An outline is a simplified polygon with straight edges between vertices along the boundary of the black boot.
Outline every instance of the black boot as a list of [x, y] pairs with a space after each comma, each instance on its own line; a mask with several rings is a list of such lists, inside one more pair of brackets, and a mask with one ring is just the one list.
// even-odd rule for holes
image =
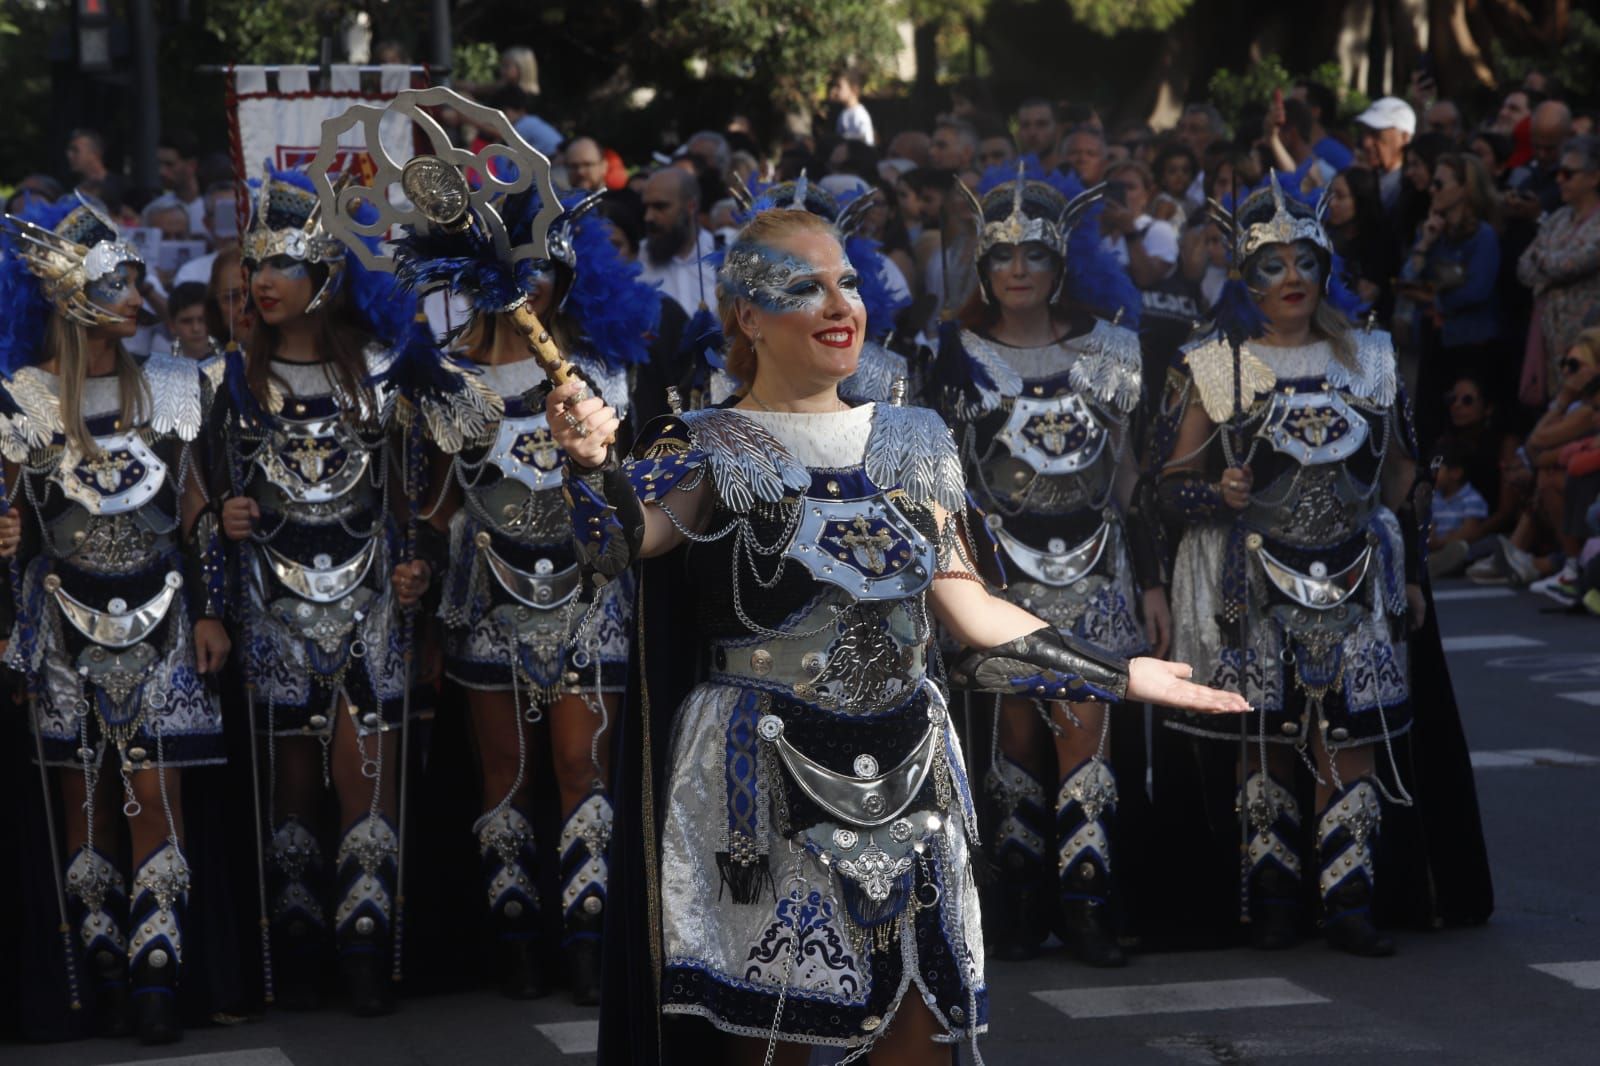
[[613, 820], [612, 807], [604, 793], [594, 792], [571, 813], [562, 829], [560, 841], [564, 925], [563, 952], [568, 973], [568, 988], [574, 1003], [581, 1005], [598, 1005], [601, 988], [601, 934], [607, 889], [607, 856]]
[[97, 1036], [122, 1037], [133, 1033], [129, 999], [129, 980], [126, 940], [122, 929], [127, 913], [126, 886], [121, 874], [104, 854], [89, 846], [80, 847], [67, 866], [65, 888], [70, 915], [80, 945], [93, 1008], [92, 1030]]
[[1063, 782], [1058, 793], [1056, 816], [1061, 936], [1070, 953], [1087, 965], [1106, 969], [1127, 965], [1127, 957], [1116, 937], [1111, 907], [1110, 852], [1109, 838], [1104, 816], [1116, 807], [1116, 784], [1110, 768], [1096, 756], [1079, 765]]
[[342, 837], [338, 853], [338, 879], [341, 895], [334, 922], [341, 974], [352, 1013], [364, 1017], [381, 1016], [393, 1011], [392, 952], [393, 895], [397, 872], [398, 837], [389, 821], [381, 815], [369, 815], [351, 826]]
[[1333, 795], [1319, 818], [1318, 831], [1325, 935], [1330, 946], [1347, 953], [1367, 957], [1384, 957], [1394, 954], [1396, 946], [1392, 938], [1378, 930], [1373, 918], [1374, 874], [1372, 843], [1376, 838], [1381, 818], [1381, 806], [1377, 790], [1366, 778], [1352, 782]]
[[1043, 785], [1019, 765], [1000, 755], [986, 777], [986, 785], [994, 799], [1000, 818], [995, 834], [994, 854], [999, 869], [998, 882], [990, 892], [990, 950], [994, 957], [1015, 962], [1036, 957], [1049, 928], [1050, 898], [1046, 847], [1053, 834]]
[[271, 938], [274, 1004], [285, 1009], [299, 1011], [316, 1009], [321, 1003], [320, 982], [327, 945], [326, 922], [321, 902], [324, 870], [321, 849], [314, 835], [292, 815], [275, 829], [268, 851], [267, 874], [271, 916]]
[[509, 805], [484, 814], [473, 828], [478, 840], [494, 930], [497, 970], [502, 995], [514, 999], [534, 999], [547, 995], [549, 988], [543, 965], [540, 940], [539, 897], [535, 875], [537, 856], [532, 826], [521, 812]]
[[1293, 793], [1259, 770], [1246, 778], [1243, 800], [1253, 832], [1248, 846], [1249, 868], [1248, 894], [1251, 945], [1260, 950], [1281, 950], [1297, 945], [1301, 936], [1301, 902], [1300, 813]]
[[186, 906], [190, 877], [187, 861], [175, 845], [166, 843], [141, 864], [134, 877], [130, 921], [129, 959], [132, 978], [132, 998], [140, 1042], [153, 1045], [176, 1042], [182, 1035], [177, 995], [182, 952], [181, 915]]

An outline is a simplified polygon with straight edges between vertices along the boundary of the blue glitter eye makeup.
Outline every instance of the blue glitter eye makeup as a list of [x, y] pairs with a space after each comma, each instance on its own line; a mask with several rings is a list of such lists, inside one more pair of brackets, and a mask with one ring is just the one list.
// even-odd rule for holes
[[269, 269], [286, 280], [297, 281], [309, 276], [309, 267], [306, 262], [287, 255], [280, 254], [268, 258], [255, 265], [255, 270]]
[[[728, 252], [721, 274], [722, 282], [735, 292], [769, 313], [785, 313], [820, 310], [826, 302], [828, 292], [821, 268], [793, 254], [760, 245], [740, 243]], [[838, 282], [839, 291], [852, 303], [860, 304], [859, 278], [845, 260], [845, 272]]]
[[138, 268], [125, 263], [112, 273], [88, 283], [84, 290], [86, 296], [97, 305], [109, 308], [121, 302], [136, 285], [136, 276]]

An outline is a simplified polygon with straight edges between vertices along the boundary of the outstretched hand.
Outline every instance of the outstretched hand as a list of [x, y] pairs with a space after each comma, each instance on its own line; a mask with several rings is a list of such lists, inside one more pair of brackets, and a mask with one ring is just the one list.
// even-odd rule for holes
[[1190, 665], [1145, 657], [1137, 657], [1129, 661], [1129, 679], [1126, 692], [1129, 700], [1136, 702], [1148, 702], [1190, 711], [1215, 714], [1242, 713], [1250, 710], [1249, 704], [1241, 695], [1192, 683], [1186, 679], [1194, 673]]

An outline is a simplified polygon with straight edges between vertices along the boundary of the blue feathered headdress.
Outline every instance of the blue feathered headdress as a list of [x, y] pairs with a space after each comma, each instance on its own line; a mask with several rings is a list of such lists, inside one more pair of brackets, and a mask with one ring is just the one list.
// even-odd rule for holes
[[[593, 199], [578, 191], [561, 199], [566, 212], [550, 226], [549, 246], [563, 254], [553, 259], [524, 259], [511, 264], [501, 260], [489, 231], [475, 219], [455, 232], [433, 227], [426, 235], [410, 232], [395, 243], [396, 275], [401, 285], [418, 293], [445, 288], [467, 299], [476, 312], [491, 314], [511, 309], [532, 289], [539, 274], [553, 275], [561, 305], [572, 316], [596, 357], [613, 366], [644, 363], [649, 357], [649, 341], [659, 322], [661, 297], [656, 288], [639, 280], [642, 267], [624, 261], [609, 240], [603, 218], [585, 212]], [[542, 202], [535, 187], [506, 197], [498, 209], [512, 246], [528, 242]]]
[[[1126, 328], [1137, 329], [1142, 301], [1138, 290], [1125, 268], [1101, 245], [1099, 227], [1103, 205], [1096, 198], [1079, 208], [1070, 221], [1070, 229], [1066, 236], [1065, 293], [1069, 299], [1108, 319], [1116, 319]], [[1034, 155], [1027, 155], [1017, 163], [988, 168], [979, 182], [978, 193], [987, 203], [991, 193], [1018, 180], [1042, 183], [1061, 197], [1063, 209], [1088, 191], [1076, 175], [1055, 170], [1045, 171]], [[1025, 196], [1024, 209], [1030, 209], [1030, 204]]]

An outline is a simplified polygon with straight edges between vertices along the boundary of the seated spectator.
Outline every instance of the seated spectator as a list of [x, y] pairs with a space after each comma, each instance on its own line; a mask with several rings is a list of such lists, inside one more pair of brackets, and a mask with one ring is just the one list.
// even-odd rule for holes
[[1438, 460], [1432, 505], [1432, 525], [1428, 546], [1430, 551], [1428, 562], [1430, 576], [1436, 578], [1456, 573], [1464, 564], [1471, 544], [1485, 535], [1485, 529], [1490, 512], [1486, 499], [1466, 477], [1466, 447], [1452, 437], [1442, 437], [1434, 451]]
[[1525, 489], [1531, 487], [1521, 455], [1521, 439], [1500, 425], [1498, 406], [1477, 377], [1462, 375], [1454, 382], [1448, 397], [1448, 428], [1445, 434], [1465, 448], [1466, 479], [1476, 486], [1488, 502], [1491, 514], [1485, 530], [1486, 534], [1508, 533], [1513, 529], [1525, 498]]
[[1153, 287], [1173, 274], [1179, 255], [1178, 229], [1170, 223], [1154, 219], [1147, 211], [1154, 192], [1154, 182], [1148, 166], [1131, 160], [1117, 165], [1107, 177], [1108, 188], [1100, 219], [1100, 230], [1104, 248], [1127, 269], [1136, 286], [1142, 289]]
[[1497, 204], [1488, 176], [1477, 158], [1469, 154], [1449, 154], [1439, 157], [1431, 187], [1433, 207], [1401, 272], [1400, 288], [1428, 317], [1431, 325], [1419, 350], [1417, 428], [1422, 449], [1427, 450], [1442, 428], [1443, 412], [1436, 398], [1444, 394], [1445, 383], [1462, 371], [1480, 374], [1488, 380], [1498, 380], [1508, 362], [1501, 349], [1498, 296], [1499, 244], [1494, 227]]
[[1570, 139], [1561, 152], [1561, 164], [1556, 173], [1564, 206], [1545, 219], [1538, 234], [1519, 260], [1518, 278], [1534, 292], [1535, 310], [1527, 345], [1528, 357], [1523, 367], [1522, 398], [1526, 403], [1555, 395], [1562, 375], [1554, 371], [1557, 363], [1574, 345], [1589, 313], [1600, 303], [1600, 210], [1600, 139], [1583, 137]]
[[215, 345], [210, 336], [207, 318], [207, 287], [199, 283], [190, 282], [175, 287], [167, 298], [167, 329], [173, 340], [173, 354], [197, 360], [208, 358], [215, 353]]
[[[1536, 584], [1538, 590], [1566, 603], [1574, 602], [1578, 594], [1577, 558], [1583, 544], [1582, 525], [1588, 502], [1580, 495], [1570, 501], [1568, 496], [1569, 462], [1591, 449], [1600, 424], [1600, 328], [1583, 332], [1559, 364], [1560, 384], [1543, 417], [1529, 434], [1524, 452], [1534, 477], [1533, 495], [1510, 536], [1501, 538], [1495, 555], [1470, 568], [1467, 576], [1484, 583]], [[1553, 575], [1554, 581], [1538, 583], [1540, 576]]]
[[1156, 154], [1152, 168], [1158, 189], [1150, 210], [1152, 217], [1182, 227], [1188, 215], [1187, 194], [1201, 168], [1194, 154], [1186, 145], [1174, 141], [1166, 143]]

